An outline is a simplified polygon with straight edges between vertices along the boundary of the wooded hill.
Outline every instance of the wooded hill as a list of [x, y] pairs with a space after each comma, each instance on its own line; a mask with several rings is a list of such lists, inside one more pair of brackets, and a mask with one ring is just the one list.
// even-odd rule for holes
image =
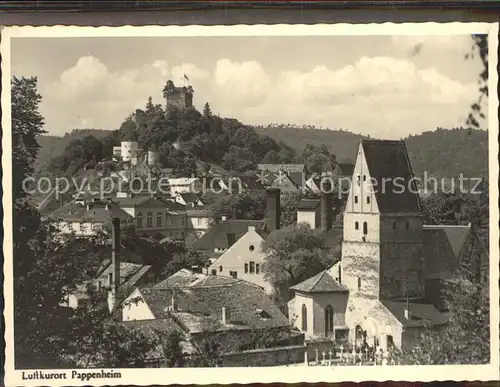
[[[165, 114], [159, 106], [146, 106], [146, 110], [136, 110], [135, 123], [129, 116], [118, 131], [90, 129], [76, 130], [62, 137], [52, 136], [40, 136], [38, 140], [41, 147], [36, 164], [36, 169], [43, 173], [61, 163], [61, 158], [67, 157], [58, 168], [67, 169], [71, 163], [80, 160], [70, 169], [81, 168], [91, 155], [75, 159], [75, 143], [89, 136], [105, 142], [104, 157], [111, 152], [110, 146], [119, 144], [120, 139], [131, 138], [139, 141], [140, 145], [146, 149], [153, 149], [160, 152], [160, 159], [166, 167], [184, 166], [182, 173], [191, 173], [197, 160], [220, 166], [226, 170], [240, 173], [254, 169], [257, 163], [272, 163], [305, 162], [314, 170], [323, 162], [335, 155], [337, 160], [354, 162], [359, 139], [368, 137], [342, 130], [317, 129], [313, 127], [297, 127], [289, 125], [247, 126], [236, 120], [212, 115], [208, 103], [203, 114], [193, 110]], [[405, 138], [414, 173], [420, 174], [427, 170], [429, 175], [448, 177], [458, 176], [462, 172], [466, 177], [487, 176], [488, 164], [488, 132], [483, 130], [472, 130], [460, 128], [449, 129], [438, 129]], [[173, 143], [181, 143], [182, 150], [173, 149]], [[76, 148], [81, 149], [80, 142]]]

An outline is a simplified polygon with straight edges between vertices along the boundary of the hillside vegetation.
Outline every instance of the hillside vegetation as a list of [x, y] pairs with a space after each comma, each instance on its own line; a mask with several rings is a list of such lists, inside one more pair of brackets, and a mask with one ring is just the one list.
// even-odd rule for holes
[[[237, 120], [213, 115], [207, 103], [202, 114], [194, 109], [165, 112], [159, 105], [153, 106], [149, 100], [145, 110], [138, 109], [133, 116], [127, 117], [119, 129], [114, 131], [86, 129], [76, 130], [62, 137], [50, 136], [39, 136], [38, 140], [41, 147], [35, 168], [41, 173], [73, 174], [86, 165], [111, 157], [112, 145], [119, 145], [120, 140], [131, 139], [138, 141], [142, 148], [158, 151], [161, 166], [175, 168], [179, 176], [198, 172], [203, 162], [215, 169], [241, 173], [253, 171], [258, 163], [306, 163], [310, 171], [318, 171], [322, 165], [335, 157], [339, 161], [354, 161], [360, 139], [368, 137], [342, 130], [317, 129], [313, 127], [297, 127], [289, 125], [251, 126], [245, 125]], [[426, 171], [431, 176], [454, 177], [462, 173], [467, 177], [487, 176], [488, 164], [488, 131], [456, 128], [450, 130], [439, 128], [405, 138], [414, 173], [419, 175]]]

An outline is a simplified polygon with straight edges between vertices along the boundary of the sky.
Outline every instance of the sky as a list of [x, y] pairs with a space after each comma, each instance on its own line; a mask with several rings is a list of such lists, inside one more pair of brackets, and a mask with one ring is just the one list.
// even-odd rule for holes
[[39, 91], [43, 98], [40, 109], [45, 118], [45, 128], [51, 135], [62, 135], [76, 128], [117, 129], [126, 117], [136, 109], [144, 107], [150, 95], [155, 103], [165, 104], [161, 90], [169, 78], [177, 85], [184, 85], [184, 73], [195, 90], [194, 105], [199, 111], [208, 101], [213, 112], [223, 117], [235, 118], [246, 124], [288, 123], [346, 130], [378, 138], [397, 139], [441, 127], [446, 128], [463, 126], [470, 106], [478, 97], [478, 76], [482, 66], [478, 58], [466, 60], [465, 55], [471, 50], [472, 42], [469, 35], [443, 35], [439, 36], [330, 36], [184, 37], [32, 38], [13, 38], [11, 42], [11, 71], [14, 76], [38, 76]]

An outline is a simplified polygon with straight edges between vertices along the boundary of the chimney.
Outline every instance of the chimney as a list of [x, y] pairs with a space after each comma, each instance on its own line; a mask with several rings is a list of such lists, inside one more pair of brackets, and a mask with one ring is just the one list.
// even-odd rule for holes
[[407, 320], [411, 319], [410, 318], [410, 312], [411, 312], [409, 299], [407, 297], [407, 299], [404, 311], [404, 318]]
[[321, 202], [320, 206], [321, 216], [321, 229], [324, 231], [328, 231], [332, 229], [333, 219], [333, 193], [330, 188], [330, 183], [328, 184], [324, 184], [323, 190], [321, 194]]
[[109, 279], [111, 283], [110, 284], [110, 311], [114, 311], [116, 304], [116, 299], [120, 282], [120, 250], [121, 246], [120, 229], [120, 218], [112, 218], [112, 260], [111, 264], [112, 268], [112, 274]]
[[176, 312], [177, 312], [178, 308], [177, 301], [177, 297], [174, 289], [173, 295], [172, 293], [171, 304], [171, 311]]
[[269, 233], [280, 228], [280, 218], [281, 214], [280, 201], [280, 190], [276, 188], [270, 188], [266, 190], [266, 212], [267, 226]]
[[224, 324], [225, 325], [229, 323], [229, 312], [227, 308], [226, 307], [222, 307], [222, 314], [221, 318], [222, 324]]

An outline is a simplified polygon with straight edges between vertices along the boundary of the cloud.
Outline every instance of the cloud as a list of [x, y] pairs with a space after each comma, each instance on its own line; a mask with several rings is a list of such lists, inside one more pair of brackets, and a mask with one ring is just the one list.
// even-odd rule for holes
[[112, 129], [117, 128], [126, 116], [136, 109], [144, 106], [151, 95], [154, 103], [163, 103], [162, 89], [167, 79], [173, 76], [177, 83], [181, 83], [185, 72], [191, 80], [199, 83], [211, 77], [206, 70], [200, 69], [193, 64], [182, 64], [178, 66], [170, 67], [167, 61], [163, 59], [155, 60], [138, 68], [125, 69], [118, 71], [110, 71], [104, 63], [98, 58], [90, 56], [83, 56], [72, 67], [65, 70], [57, 80], [47, 86], [44, 91], [44, 99], [50, 101], [50, 106], [45, 105], [44, 110], [51, 116], [57, 115], [58, 119], [70, 126], [61, 130], [64, 132], [84, 124], [95, 123], [98, 127]]
[[214, 85], [222, 98], [233, 103], [241, 103], [247, 106], [251, 106], [260, 104], [266, 96], [269, 90], [269, 86], [271, 82], [270, 78], [258, 61], [237, 62], [226, 59], [221, 59], [217, 61], [214, 73]]
[[431, 130], [438, 126], [447, 127], [463, 125], [471, 104], [477, 96], [477, 84], [460, 82], [430, 66], [417, 65], [411, 58], [385, 56], [361, 57], [352, 63], [336, 68], [321, 63], [304, 72], [284, 67], [281, 72], [270, 72], [258, 61], [234, 61], [226, 58], [218, 59], [213, 69], [202, 68], [190, 62], [171, 67], [165, 59], [158, 59], [137, 68], [110, 71], [98, 58], [86, 56], [81, 58], [52, 84], [44, 94], [49, 103], [44, 105], [44, 112], [69, 126], [63, 132], [84, 123], [94, 123], [96, 127], [112, 129], [117, 128], [125, 117], [137, 108], [143, 107], [151, 94], [155, 103], [164, 103], [161, 93], [165, 81], [169, 78], [182, 85], [185, 73], [195, 90], [195, 106], [200, 110], [205, 102], [209, 102], [215, 113], [236, 118], [248, 124], [286, 123], [309, 124], [333, 128], [341, 128], [378, 137], [396, 138], [425, 130]]

